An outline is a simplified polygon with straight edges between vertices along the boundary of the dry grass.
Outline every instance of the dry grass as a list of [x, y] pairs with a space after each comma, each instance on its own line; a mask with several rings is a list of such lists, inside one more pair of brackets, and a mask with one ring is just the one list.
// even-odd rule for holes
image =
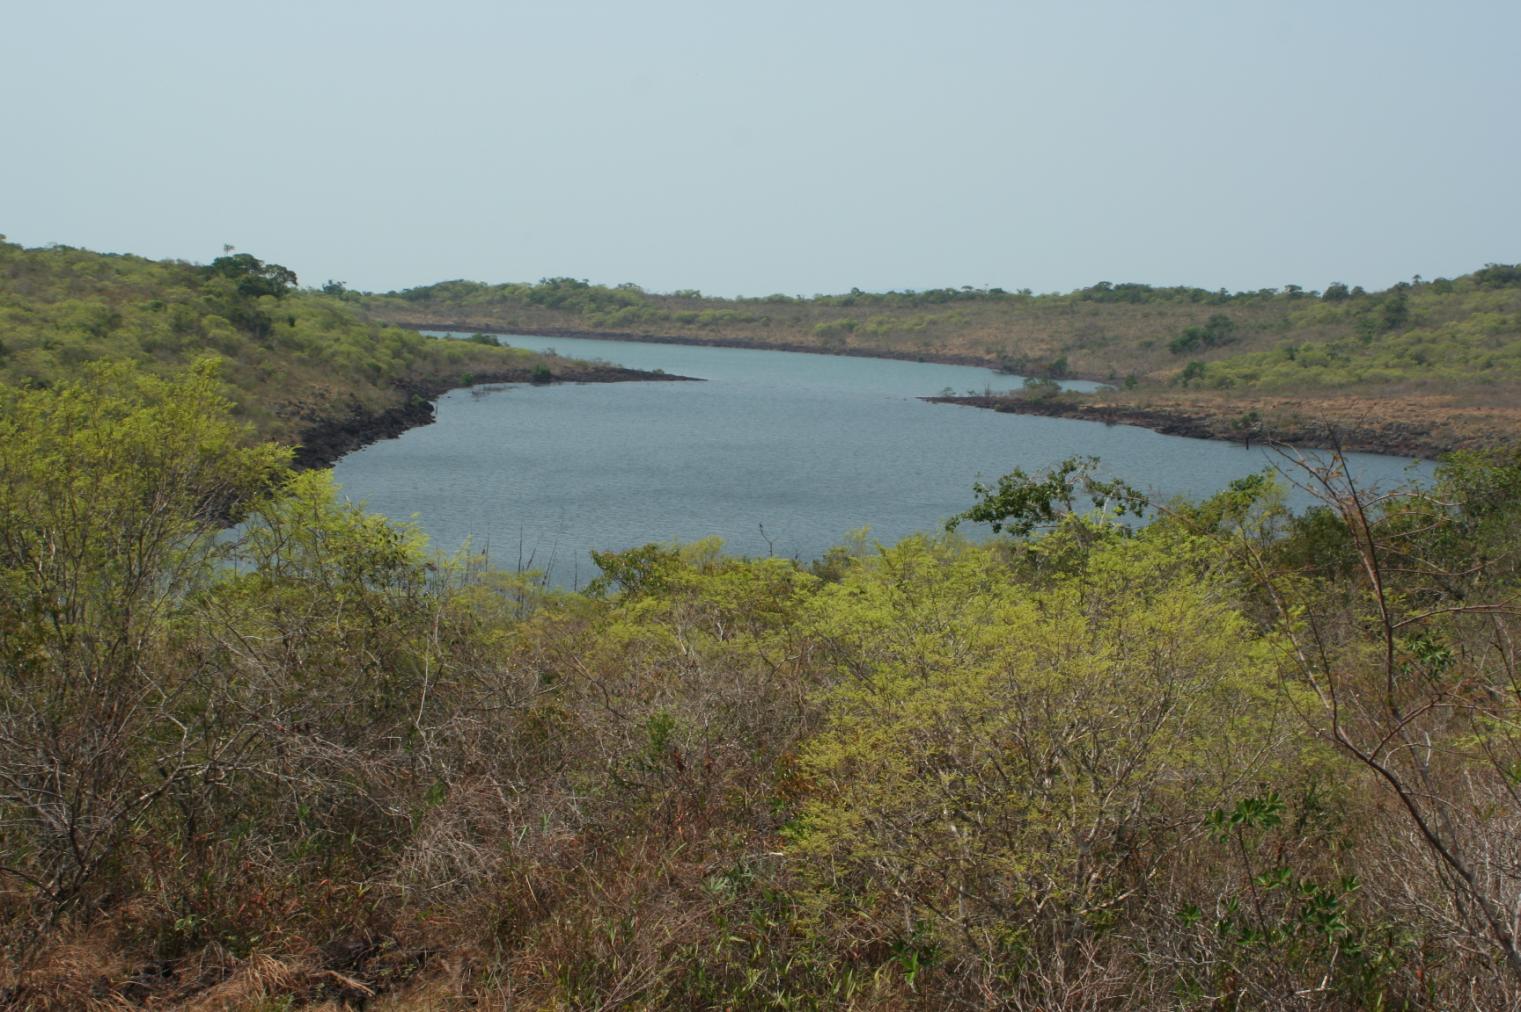
[[0, 960], [0, 1000], [7, 994], [16, 1007], [39, 1010], [85, 1010], [95, 1012], [128, 1008], [131, 1004], [119, 989], [132, 973], [130, 953], [123, 951], [110, 936], [90, 936], [50, 947], [23, 970], [14, 968], [7, 974], [4, 962]]
[[[1177, 358], [1167, 351], [1168, 341], [1188, 327], [1202, 324], [1219, 306], [1168, 303], [1136, 306], [1084, 301], [1034, 302], [973, 302], [917, 307], [880, 307], [780, 304], [745, 305], [744, 312], [758, 318], [751, 322], [708, 325], [671, 320], [654, 325], [602, 328], [575, 315], [533, 306], [465, 306], [378, 299], [366, 303], [367, 312], [388, 323], [423, 328], [437, 326], [505, 333], [557, 333], [594, 332], [600, 335], [674, 339], [699, 342], [989, 364], [1011, 363], [1037, 373], [1064, 356], [1071, 374], [1100, 379], [1173, 368]], [[1277, 322], [1285, 315], [1278, 305], [1241, 303], [1225, 310], [1240, 322], [1241, 339], [1231, 351], [1266, 349], [1278, 340]], [[860, 325], [851, 332], [820, 336], [816, 327], [852, 320]], [[1305, 336], [1311, 339], [1325, 337], [1316, 329]]]
[[1521, 433], [1521, 389], [1502, 391], [1486, 389], [1482, 398], [1468, 392], [1413, 390], [1397, 395], [1318, 391], [1300, 394], [1233, 393], [1210, 390], [1109, 390], [1086, 396], [1030, 397], [1015, 395], [953, 397], [954, 402], [1005, 411], [1143, 426], [1168, 434], [1251, 443], [1271, 441], [1305, 449], [1329, 447], [1433, 459], [1452, 451], [1493, 449], [1511, 445]]

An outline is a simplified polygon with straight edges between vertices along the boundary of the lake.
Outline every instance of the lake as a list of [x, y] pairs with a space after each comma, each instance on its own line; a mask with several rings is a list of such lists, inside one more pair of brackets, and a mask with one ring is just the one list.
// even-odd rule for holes
[[[919, 396], [1017, 388], [1021, 379], [982, 368], [773, 351], [504, 335], [504, 344], [700, 378], [707, 381], [513, 386], [454, 391], [439, 399], [436, 422], [346, 455], [333, 469], [347, 496], [393, 519], [414, 519], [438, 548], [452, 552], [468, 540], [499, 566], [547, 569], [554, 584], [582, 586], [597, 572], [588, 552], [719, 535], [731, 553], [814, 559], [863, 526], [883, 544], [942, 527], [944, 519], [972, 505], [974, 480], [990, 481], [1018, 466], [1030, 473], [1074, 455], [1099, 456], [1105, 471], [1162, 497], [1203, 497], [1275, 461], [1274, 453], [1253, 447], [1163, 435], [1139, 428], [923, 403]], [[1388, 483], [1431, 474], [1431, 464], [1370, 454], [1351, 454], [1352, 467], [1364, 482]]]

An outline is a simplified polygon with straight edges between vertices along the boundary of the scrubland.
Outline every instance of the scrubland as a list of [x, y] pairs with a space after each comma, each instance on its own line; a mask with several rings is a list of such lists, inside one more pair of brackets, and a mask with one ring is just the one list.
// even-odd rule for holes
[[[433, 342], [363, 322], [343, 292], [300, 293], [277, 266], [241, 259], [210, 268], [3, 247], [5, 271], [0, 454], [0, 1004], [33, 1009], [204, 1008], [1507, 1008], [1521, 1002], [1521, 738], [1521, 453], [1510, 447], [1450, 455], [1427, 487], [1357, 488], [1335, 458], [1283, 458], [1283, 473], [1238, 480], [1203, 502], [1152, 503], [1083, 460], [969, 489], [961, 523], [993, 527], [985, 543], [940, 530], [879, 546], [862, 536], [813, 561], [731, 557], [714, 541], [597, 555], [602, 576], [582, 593], [556, 592], [533, 573], [493, 569], [478, 555], [437, 556], [417, 531], [343, 502], [326, 470], [294, 468], [282, 398], [334, 382], [360, 399], [510, 355], [488, 343]], [[1296, 514], [1283, 508], [1284, 480], [1309, 488], [1319, 506]]]
[[324, 470], [288, 471], [289, 454], [231, 420], [211, 365], [165, 380], [120, 363], [7, 398], [0, 426], [0, 946], [0, 994], [17, 1007], [792, 1007], [1506, 1007], [1521, 994], [1514, 932], [1518, 881], [1517, 596], [1521, 458], [1455, 457], [1431, 489], [1354, 490], [1334, 467], [1289, 470], [1324, 496], [1321, 508], [1291, 516], [1267, 477], [1240, 481], [1206, 502], [1164, 504], [1138, 526], [1116, 518], [1143, 505], [1124, 485], [1097, 483], [1083, 462], [969, 491], [967, 522], [993, 522], [1003, 533], [987, 545], [931, 533], [890, 546], [847, 544], [814, 563], [726, 557], [718, 545], [652, 546], [598, 558], [604, 575], [581, 595], [549, 591], [531, 575], [430, 555], [418, 533], [342, 503]]

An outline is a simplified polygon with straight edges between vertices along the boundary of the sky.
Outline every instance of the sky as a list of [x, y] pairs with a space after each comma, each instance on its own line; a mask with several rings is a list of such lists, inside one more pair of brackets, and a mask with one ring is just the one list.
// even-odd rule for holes
[[1201, 2], [790, 0], [751, 2], [445, 0], [244, 4], [12, 0], [0, 7], [0, 233], [26, 246], [58, 244], [206, 263], [228, 246], [295, 269], [303, 282], [385, 291], [459, 277], [496, 283], [559, 276], [723, 295], [805, 294], [970, 285], [1063, 292], [1104, 280], [1238, 289], [1345, 282], [1378, 289], [1413, 276], [1456, 276], [1491, 262], [1521, 262], [1521, 4], [1514, 0]]

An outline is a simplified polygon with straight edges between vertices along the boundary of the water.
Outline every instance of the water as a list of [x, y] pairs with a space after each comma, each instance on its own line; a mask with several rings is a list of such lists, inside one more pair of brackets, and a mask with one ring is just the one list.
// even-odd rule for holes
[[[452, 552], [468, 539], [501, 567], [530, 561], [562, 586], [581, 585], [597, 573], [588, 552], [718, 535], [731, 553], [815, 559], [862, 526], [883, 543], [942, 526], [945, 519], [971, 505], [973, 481], [991, 481], [1017, 466], [1030, 473], [1076, 454], [1100, 456], [1105, 470], [1161, 497], [1207, 495], [1275, 460], [1269, 452], [1218, 442], [1165, 436], [1136, 427], [1017, 415], [921, 402], [922, 394], [1013, 389], [1020, 379], [973, 367], [750, 350], [507, 335], [507, 344], [705, 379], [702, 383], [665, 382], [505, 387], [451, 392], [438, 401], [437, 422], [345, 456], [334, 470], [347, 495], [394, 519], [414, 519], [441, 549]], [[1363, 481], [1392, 482], [1431, 471], [1406, 459], [1356, 453], [1352, 464]]]

